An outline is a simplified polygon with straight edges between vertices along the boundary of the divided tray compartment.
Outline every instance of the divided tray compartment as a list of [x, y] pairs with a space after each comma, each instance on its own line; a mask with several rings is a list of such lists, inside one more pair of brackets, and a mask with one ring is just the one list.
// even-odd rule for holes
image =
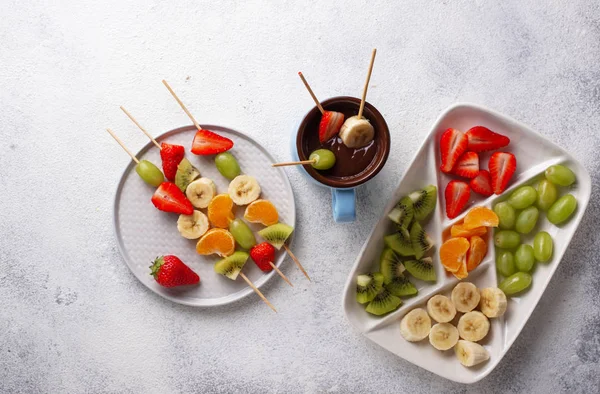
[[[414, 158], [360, 252], [347, 280], [343, 297], [343, 308], [347, 318], [354, 327], [374, 342], [410, 362], [448, 379], [463, 383], [474, 383], [488, 375], [497, 365], [520, 333], [551, 279], [583, 216], [591, 195], [591, 180], [589, 174], [570, 154], [519, 122], [488, 109], [470, 104], [456, 104], [442, 113]], [[533, 280], [531, 287], [521, 295], [509, 297], [507, 312], [501, 318], [490, 319], [491, 327], [487, 336], [480, 343], [490, 352], [490, 360], [474, 367], [468, 368], [460, 364], [452, 349], [444, 352], [437, 350], [430, 345], [427, 339], [417, 343], [406, 342], [400, 334], [399, 322], [406, 313], [417, 307], [425, 308], [427, 300], [436, 294], [449, 295], [455, 285], [460, 282], [451, 273], [446, 273], [439, 259], [439, 247], [449, 235], [451, 225], [462, 221], [469, 209], [475, 206], [493, 207], [496, 203], [506, 200], [513, 190], [524, 185], [535, 185], [543, 176], [545, 169], [552, 164], [562, 164], [570, 168], [577, 177], [576, 183], [569, 187], [558, 187], [559, 196], [568, 193], [574, 194], [578, 202], [577, 209], [569, 221], [562, 226], [555, 226], [546, 219], [545, 212], [541, 211], [537, 224], [530, 234], [521, 236], [522, 243], [532, 244], [535, 233], [546, 230], [553, 238], [554, 248], [552, 259], [546, 263], [536, 263], [532, 272]], [[384, 248], [383, 237], [395, 231], [393, 223], [387, 218], [387, 214], [401, 197], [432, 183], [437, 186], [438, 198], [435, 210], [422, 224], [425, 230], [436, 243], [430, 255], [433, 259], [438, 282], [424, 282], [409, 276], [418, 289], [418, 294], [410, 298], [403, 298], [403, 304], [396, 311], [381, 317], [370, 315], [356, 301], [356, 277], [360, 274], [378, 270], [379, 255]], [[517, 169], [506, 191], [501, 196], [493, 195], [487, 198], [472, 192], [470, 202], [461, 215], [453, 219], [448, 219], [445, 212], [444, 188], [451, 179], [458, 179], [440, 172], [439, 140], [443, 131], [450, 127], [465, 131], [476, 125], [483, 125], [512, 139], [510, 145], [499, 150], [512, 152], [517, 157]], [[497, 286], [501, 279], [495, 268], [495, 249], [493, 241], [494, 230], [490, 229], [486, 236], [488, 251], [482, 263], [462, 281], [471, 282], [480, 288]], [[486, 169], [489, 158], [493, 152], [485, 152], [480, 155], [480, 168]]]

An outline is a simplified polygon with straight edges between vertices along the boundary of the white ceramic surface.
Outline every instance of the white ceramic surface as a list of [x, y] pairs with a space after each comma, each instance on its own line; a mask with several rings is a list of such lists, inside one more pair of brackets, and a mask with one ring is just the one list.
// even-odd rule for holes
[[[157, 210], [150, 201], [154, 188], [144, 183], [135, 172], [135, 163], [131, 162], [125, 170], [116, 192], [114, 204], [114, 226], [120, 252], [130, 269], [141, 282], [154, 292], [174, 302], [194, 306], [215, 306], [233, 302], [254, 292], [240, 277], [235, 282], [214, 272], [213, 266], [219, 259], [217, 255], [207, 256], [198, 255], [195, 250], [196, 240], [187, 240], [179, 234], [176, 224], [179, 215]], [[295, 227], [295, 204], [292, 188], [283, 169], [270, 167], [275, 161], [267, 151], [248, 136], [225, 127], [210, 125], [201, 126], [234, 140], [234, 146], [230, 151], [237, 159], [243, 173], [254, 176], [262, 188], [261, 198], [269, 199], [278, 209], [280, 221]], [[176, 254], [201, 277], [201, 285], [182, 288], [167, 289], [157, 284], [150, 274], [149, 265], [157, 255]], [[186, 156], [199, 170], [202, 176], [212, 179], [217, 187], [217, 193], [226, 193], [229, 181], [220, 174], [214, 164], [214, 156], [197, 156], [188, 151], [196, 131], [195, 126], [187, 126], [170, 131], [156, 138], [159, 143], [165, 141], [186, 146]], [[259, 288], [276, 274], [274, 270], [266, 275], [249, 259], [242, 271]], [[161, 167], [160, 152], [151, 142], [135, 155], [140, 159], [147, 159]], [[285, 250], [277, 252], [275, 264], [280, 266], [285, 257]], [[235, 216], [242, 219], [245, 207], [236, 207]], [[262, 225], [248, 223], [255, 232], [261, 229]], [[262, 241], [257, 234], [257, 243]], [[292, 241], [293, 233], [288, 242]]]
[[[488, 109], [470, 104], [456, 104], [443, 112], [433, 126], [428, 136], [414, 158], [382, 215], [361, 250], [346, 283], [343, 299], [343, 309], [349, 321], [369, 339], [399, 356], [423, 368], [453, 381], [464, 383], [474, 383], [488, 375], [498, 364], [517, 337], [534, 309], [553, 275], [583, 216], [591, 195], [591, 181], [588, 172], [570, 154], [519, 122]], [[442, 241], [442, 233], [455, 223], [461, 221], [470, 207], [481, 205], [491, 208], [496, 202], [506, 199], [510, 192], [521, 185], [535, 183], [547, 167], [558, 163], [564, 164], [573, 170], [577, 177], [577, 182], [569, 188], [559, 188], [559, 195], [570, 192], [578, 199], [578, 207], [572, 218], [565, 224], [559, 227], [552, 225], [542, 212], [535, 229], [528, 235], [522, 237], [522, 242], [532, 244], [533, 236], [539, 231], [548, 231], [554, 240], [554, 252], [551, 260], [548, 264], [536, 263], [531, 288], [520, 296], [510, 298], [506, 314], [498, 319], [492, 319], [490, 333], [480, 343], [490, 352], [490, 360], [472, 368], [463, 367], [455, 357], [453, 350], [442, 352], [435, 349], [425, 340], [418, 343], [407, 342], [400, 335], [399, 322], [406, 313], [416, 307], [424, 307], [430, 297], [439, 293], [448, 295], [458, 281], [454, 276], [445, 272], [439, 261], [438, 248]], [[432, 254], [438, 279], [435, 285], [410, 278], [420, 291], [417, 296], [405, 299], [403, 305], [397, 310], [383, 317], [371, 316], [356, 301], [356, 275], [377, 270], [379, 256], [383, 248], [383, 236], [394, 231], [393, 225], [386, 215], [401, 197], [428, 184], [435, 184], [438, 188], [438, 203], [435, 210], [425, 223], [424, 228], [433, 239], [436, 246]], [[471, 203], [459, 217], [449, 220], [445, 214], [444, 189], [451, 177], [440, 172], [439, 141], [442, 132], [450, 127], [465, 131], [475, 125], [483, 125], [512, 139], [510, 145], [502, 150], [513, 152], [517, 159], [517, 169], [506, 191], [500, 196], [493, 195], [487, 198], [471, 193]], [[498, 279], [495, 267], [495, 252], [492, 239], [493, 231], [488, 233], [488, 252], [482, 263], [463, 280], [472, 282], [479, 287], [497, 286]], [[480, 167], [485, 169], [491, 152], [480, 156]]]

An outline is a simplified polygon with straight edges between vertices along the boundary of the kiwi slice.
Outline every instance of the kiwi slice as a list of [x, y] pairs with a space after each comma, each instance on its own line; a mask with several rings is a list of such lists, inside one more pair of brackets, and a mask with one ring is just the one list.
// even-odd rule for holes
[[413, 204], [414, 218], [417, 220], [422, 220], [426, 218], [434, 209], [436, 205], [437, 199], [437, 187], [433, 185], [430, 185], [420, 190], [415, 191], [409, 194], [408, 198], [409, 197]]
[[412, 225], [410, 232], [410, 238], [414, 252], [415, 258], [419, 259], [429, 250], [433, 247], [433, 241], [423, 229], [419, 222], [415, 221]]
[[397, 309], [402, 303], [402, 300], [398, 297], [390, 293], [390, 291], [385, 288], [383, 288], [366, 307], [366, 312], [376, 315], [382, 315], [390, 312]]
[[382, 290], [384, 277], [381, 273], [377, 272], [368, 274], [358, 275], [357, 280], [357, 301], [362, 304], [368, 303], [373, 300], [376, 295]]
[[386, 285], [386, 289], [393, 295], [401, 297], [411, 296], [417, 294], [418, 292], [417, 288], [415, 287], [405, 275], [401, 274], [395, 278], [389, 283]]
[[405, 268], [400, 259], [399, 255], [390, 248], [386, 247], [383, 251], [380, 257], [380, 271], [382, 274], [384, 279], [383, 280], [384, 284], [388, 284], [395, 278], [401, 276], [405, 270]]
[[397, 204], [388, 215], [389, 218], [400, 227], [408, 228], [413, 218], [413, 204], [412, 200], [408, 197], [403, 197]]
[[406, 228], [400, 227], [396, 233], [384, 237], [384, 244], [402, 256], [407, 256], [414, 255], [414, 251], [413, 249], [409, 231]]
[[225, 276], [231, 280], [235, 280], [248, 259], [249, 255], [248, 253], [240, 251], [236, 251], [231, 255], [215, 263], [214, 267], [214, 271]]
[[200, 176], [200, 172], [194, 167], [188, 159], [184, 158], [178, 166], [175, 178], [175, 183], [182, 192], [186, 192], [185, 191], [188, 185]]
[[433, 265], [433, 261], [431, 257], [427, 257], [422, 259], [405, 261], [404, 264], [406, 269], [410, 274], [416, 278], [421, 280], [435, 282], [436, 280], [436, 274], [435, 269]]
[[294, 230], [294, 228], [282, 223], [278, 223], [267, 227], [259, 231], [258, 234], [273, 246], [279, 250], [284, 244], [287, 239], [292, 233]]

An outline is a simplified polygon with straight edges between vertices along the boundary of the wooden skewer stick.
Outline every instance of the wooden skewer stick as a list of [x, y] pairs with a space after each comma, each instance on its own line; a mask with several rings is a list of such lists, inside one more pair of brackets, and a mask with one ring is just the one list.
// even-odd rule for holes
[[316, 105], [322, 114], [325, 112], [323, 108], [306, 80], [303, 75], [302, 72], [298, 72], [298, 74], [314, 101]]
[[162, 80], [162, 82], [166, 87], [181, 107], [188, 116], [192, 121], [195, 126], [196, 126], [198, 130], [201, 130], [201, 126], [199, 124], [183, 103], [178, 97], [176, 94], [167, 82], [166, 80]]
[[359, 120], [362, 116], [365, 102], [369, 83], [372, 71], [375, 58], [376, 54], [376, 49], [377, 48], [373, 49], [368, 72], [361, 100], [358, 116]]
[[293, 287], [293, 285], [285, 275], [275, 266], [273, 262], [269, 262], [269, 263], [271, 266], [279, 275], [287, 284]]
[[137, 164], [139, 164], [139, 160], [130, 152], [124, 144], [114, 133], [111, 129], [107, 128], [108, 133], [115, 139], [118, 143], [129, 155]]
[[283, 245], [286, 251], [298, 267], [301, 271], [306, 277], [309, 281], [311, 280], [309, 276], [299, 261], [286, 244]]
[[272, 167], [291, 166], [296, 165], [302, 165], [313, 164], [317, 162], [316, 158], [311, 160], [309, 160], [290, 162], [285, 162], [272, 164]]
[[129, 112], [122, 106], [120, 106], [120, 108], [130, 119], [154, 144], [157, 148], [161, 149], [161, 147], [155, 139], [145, 130]]
[[244, 273], [240, 272], [239, 274], [246, 282], [257, 294], [274, 312], [278, 312], [277, 311], [274, 307], [260, 291], [247, 277]]

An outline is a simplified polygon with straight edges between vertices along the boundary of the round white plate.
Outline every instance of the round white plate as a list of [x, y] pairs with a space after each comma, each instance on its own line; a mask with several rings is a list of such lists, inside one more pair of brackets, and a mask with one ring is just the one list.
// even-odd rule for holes
[[[179, 234], [176, 223], [179, 215], [157, 210], [150, 201], [155, 189], [141, 180], [135, 171], [135, 163], [131, 162], [123, 173], [115, 195], [113, 220], [118, 247], [124, 260], [132, 272], [143, 284], [156, 293], [174, 302], [194, 306], [215, 306], [233, 302], [255, 292], [239, 277], [235, 282], [214, 272], [213, 265], [219, 260], [218, 256], [200, 256], [195, 251], [196, 240], [187, 240]], [[262, 188], [261, 198], [270, 200], [278, 209], [280, 222], [295, 226], [295, 205], [292, 188], [284, 171], [280, 168], [270, 167], [275, 161], [265, 149], [249, 137], [237, 131], [220, 126], [202, 125], [205, 129], [214, 131], [234, 141], [234, 146], [230, 151], [237, 159], [243, 173], [254, 176]], [[200, 285], [169, 289], [159, 286], [150, 274], [150, 264], [158, 255], [176, 255], [201, 277]], [[214, 156], [197, 156], [189, 152], [196, 130], [195, 126], [187, 126], [164, 133], [156, 141], [182, 145], [186, 148], [186, 156], [202, 175], [213, 180], [217, 187], [217, 193], [226, 193], [229, 181], [220, 174], [214, 164]], [[243, 271], [259, 288], [275, 275], [275, 271], [265, 274], [249, 259]], [[148, 143], [136, 156], [140, 159], [146, 159], [161, 167], [160, 151], [152, 143]], [[275, 265], [280, 266], [285, 257], [285, 250], [277, 251]], [[243, 218], [244, 207], [235, 207], [236, 217]], [[248, 224], [255, 232], [264, 227], [259, 224]], [[257, 234], [257, 243], [262, 241]]]

